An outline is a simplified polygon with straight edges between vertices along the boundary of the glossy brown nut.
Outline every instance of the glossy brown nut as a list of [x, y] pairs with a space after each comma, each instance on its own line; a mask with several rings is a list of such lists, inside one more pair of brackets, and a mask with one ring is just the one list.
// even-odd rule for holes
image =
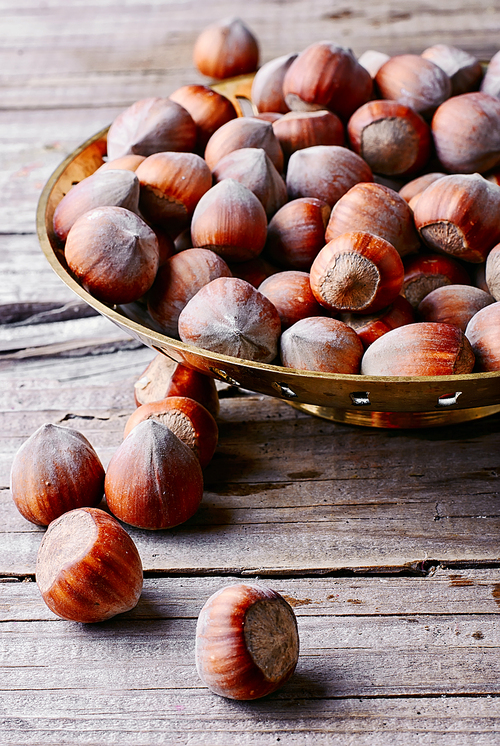
[[291, 110], [300, 111], [328, 109], [346, 121], [356, 109], [371, 98], [373, 87], [372, 77], [356, 59], [351, 50], [327, 41], [320, 41], [312, 44], [299, 54], [287, 71], [283, 83], [283, 90], [285, 101]]
[[368, 49], [359, 56], [358, 61], [369, 73], [373, 80], [382, 65], [391, 58], [389, 55], [385, 53], [376, 50]]
[[280, 144], [274, 133], [272, 123], [253, 117], [240, 117], [224, 124], [212, 135], [207, 144], [204, 156], [209, 168], [213, 171], [221, 159], [229, 153], [242, 148], [262, 148], [267, 154], [280, 174], [283, 170], [284, 158]]
[[433, 172], [424, 174], [408, 182], [399, 190], [399, 194], [406, 202], [410, 203], [413, 199], [421, 194], [429, 185], [446, 175], [444, 172]]
[[375, 81], [382, 98], [396, 101], [410, 107], [425, 118], [431, 117], [438, 106], [448, 99], [451, 94], [451, 82], [449, 77], [442, 69], [432, 62], [418, 55], [405, 54], [393, 56], [381, 66], [375, 77]]
[[212, 175], [205, 161], [199, 156], [193, 153], [162, 152], [148, 156], [135, 172], [140, 183], [140, 208], [146, 219], [162, 227], [175, 237], [188, 226], [195, 208], [199, 200], [212, 186]]
[[288, 165], [286, 181], [290, 201], [302, 197], [315, 197], [326, 202], [332, 207], [351, 187], [360, 182], [373, 182], [373, 175], [370, 168], [360, 156], [345, 147], [319, 145], [297, 151], [291, 155]]
[[365, 352], [361, 364], [361, 374], [371, 376], [448, 376], [454, 374], [466, 374], [472, 372], [474, 365], [474, 354], [470, 344], [461, 329], [450, 324], [427, 322], [419, 322], [400, 327], [388, 332], [370, 345]]
[[419, 305], [417, 311], [419, 318], [423, 321], [448, 323], [456, 325], [464, 332], [470, 319], [483, 307], [495, 302], [493, 296], [476, 287], [469, 285], [447, 285], [435, 289], [425, 296]]
[[197, 621], [195, 655], [198, 674], [205, 685], [216, 694], [235, 700], [253, 700], [272, 693], [285, 684], [295, 670], [299, 653], [299, 640], [295, 615], [289, 604], [275, 591], [253, 584], [238, 584], [225, 587], [211, 596], [202, 608]]
[[232, 178], [247, 187], [257, 197], [264, 207], [268, 219], [281, 207], [287, 202], [287, 189], [283, 178], [278, 172], [266, 152], [260, 148], [241, 148], [226, 155], [218, 162], [213, 171], [213, 177], [216, 184], [227, 178]]
[[211, 78], [222, 79], [254, 72], [258, 68], [259, 56], [259, 48], [257, 39], [240, 18], [230, 17], [216, 22], [206, 27], [196, 39], [193, 51], [193, 61], [195, 65], [202, 74]]
[[134, 398], [137, 406], [162, 400], [171, 396], [181, 396], [193, 399], [201, 404], [215, 417], [219, 414], [219, 400], [215, 380], [209, 376], [179, 363], [174, 362], [164, 355], [159, 353], [146, 368], [134, 385]]
[[414, 322], [415, 316], [413, 308], [409, 302], [403, 296], [398, 295], [391, 305], [374, 314], [364, 315], [360, 315], [349, 313], [341, 313], [338, 318], [352, 328], [357, 334], [361, 340], [365, 349], [377, 339], [387, 332], [391, 330]]
[[347, 125], [349, 140], [354, 151], [363, 157], [373, 172], [388, 176], [405, 177], [419, 172], [429, 160], [432, 144], [430, 127], [419, 114], [408, 106], [395, 101], [383, 100], [375, 100], [367, 103], [354, 112]]
[[142, 563], [136, 547], [130, 536], [114, 518], [105, 512], [96, 508], [78, 508], [62, 515], [50, 524], [39, 548], [36, 566], [36, 582], [46, 604], [55, 614], [64, 619], [86, 623], [101, 622], [135, 607], [141, 594], [143, 582]]
[[500, 301], [500, 244], [497, 244], [490, 252], [487, 257], [484, 269], [484, 279], [488, 292], [493, 296], [496, 301]]
[[394, 246], [381, 237], [365, 232], [350, 232], [341, 235], [331, 241], [320, 251], [311, 268], [310, 279], [312, 292], [320, 304], [331, 311], [347, 311], [366, 314], [375, 312], [387, 306], [395, 300], [403, 285], [404, 270], [402, 261]]
[[190, 299], [205, 285], [218, 277], [232, 275], [226, 261], [209, 249], [192, 248], [173, 255], [159, 270], [147, 299], [149, 313], [166, 334], [174, 337], [178, 337], [178, 319], [180, 313]]
[[325, 237], [326, 242], [330, 241], [344, 233], [354, 231], [368, 232], [380, 236], [393, 245], [402, 257], [415, 252], [420, 248], [420, 241], [413, 222], [413, 215], [407, 203], [398, 193], [387, 187], [374, 183], [359, 183], [353, 187], [337, 201], [332, 210], [326, 230]]
[[488, 65], [483, 79], [480, 86], [481, 92], [488, 94], [496, 98], [500, 98], [500, 52], [497, 52], [491, 59]]
[[289, 112], [274, 122], [272, 126], [275, 134], [279, 141], [286, 160], [297, 150], [318, 145], [337, 145], [341, 146], [345, 145], [344, 127], [340, 119], [334, 114], [326, 109], [317, 111], [297, 112]]
[[325, 201], [311, 197], [303, 197], [291, 201], [284, 205], [273, 217], [269, 223], [265, 251], [267, 256], [280, 267], [308, 271], [313, 261], [325, 243], [325, 232], [331, 212], [331, 208]]
[[133, 154], [148, 156], [154, 153], [166, 151], [179, 151], [186, 152], [193, 151], [196, 145], [197, 131], [196, 126], [191, 116], [184, 107], [167, 98], [152, 97], [139, 100], [124, 111], [113, 121], [107, 135], [107, 151], [109, 159], [115, 159], [126, 155]]
[[140, 183], [135, 174], [128, 170], [108, 170], [103, 172], [99, 170], [72, 187], [61, 200], [54, 211], [53, 224], [54, 231], [59, 240], [64, 242], [71, 228], [79, 217], [90, 210], [104, 206], [116, 206], [125, 208], [133, 212], [138, 213]]
[[148, 419], [135, 426], [113, 455], [107, 468], [105, 480], [105, 495], [109, 509], [119, 520], [139, 528], [154, 530], [174, 527], [188, 520], [197, 510], [203, 496], [203, 478], [200, 464], [193, 451], [168, 428], [153, 419]]
[[141, 155], [129, 154], [115, 159], [106, 161], [97, 171], [102, 171], [111, 169], [136, 171], [137, 167], [144, 161], [146, 156]]
[[228, 178], [215, 185], [201, 198], [194, 212], [191, 225], [192, 242], [195, 247], [208, 249], [215, 252], [228, 261], [236, 262], [245, 261], [260, 255], [265, 244], [267, 233], [267, 216], [259, 199], [246, 187], [233, 179]]
[[270, 300], [276, 308], [280, 317], [282, 329], [284, 330], [303, 318], [323, 315], [324, 311], [314, 297], [311, 288], [308, 273], [294, 270], [275, 273], [261, 283], [258, 290]]
[[474, 92], [453, 97], [441, 105], [436, 111], [432, 120], [431, 127], [437, 156], [445, 168], [452, 173], [483, 173], [500, 165], [500, 100], [482, 92]]
[[500, 187], [488, 181], [478, 174], [453, 174], [444, 177], [429, 185], [420, 196], [415, 206], [414, 217], [416, 227], [424, 243], [431, 249], [441, 251], [468, 262], [483, 262], [494, 245], [500, 241], [500, 223], [497, 217], [500, 210]]
[[434, 289], [442, 286], [454, 284], [472, 284], [469, 275], [463, 266], [449, 256], [438, 254], [420, 254], [405, 258], [404, 265], [405, 270], [402, 293], [410, 303], [415, 310], [423, 298]]
[[237, 113], [232, 103], [228, 98], [206, 85], [186, 85], [179, 88], [171, 94], [169, 98], [184, 107], [190, 114], [197, 127], [197, 135], [196, 148], [197, 152], [203, 153], [207, 143], [214, 132], [225, 123], [237, 117]]
[[46, 526], [64, 513], [79, 507], [92, 507], [98, 505], [103, 496], [104, 478], [104, 469], [96, 452], [86, 438], [77, 431], [51, 424], [45, 424], [38, 428], [23, 444], [17, 452], [12, 463], [10, 481], [11, 494], [17, 508], [24, 518], [37, 525]]
[[167, 427], [183, 442], [192, 450], [198, 459], [202, 468], [206, 467], [211, 460], [216, 449], [218, 437], [218, 428], [214, 418], [202, 404], [190, 398], [183, 396], [169, 396], [163, 400], [140, 406], [136, 409], [127, 421], [124, 432], [125, 439], [132, 429], [145, 420], [154, 419]]
[[287, 70], [297, 56], [297, 54], [288, 54], [275, 58], [264, 64], [257, 71], [252, 82], [251, 95], [251, 100], [257, 108], [260, 113], [274, 112], [284, 114], [290, 110], [284, 99], [283, 92], [283, 81]]
[[228, 278], [221, 277], [204, 286], [188, 303], [179, 316], [179, 333], [181, 340], [207, 350], [239, 358], [269, 363], [276, 357], [278, 341], [281, 331], [281, 322], [277, 311], [273, 304], [250, 284], [236, 277]]
[[465, 51], [457, 47], [445, 44], [437, 44], [427, 48], [422, 52], [421, 56], [439, 66], [449, 76], [451, 83], [451, 96], [454, 96], [476, 90], [478, 88], [483, 76], [483, 71], [480, 61], [472, 55]]
[[306, 370], [344, 374], [358, 374], [364, 346], [354, 330], [339, 320], [330, 317], [318, 316], [300, 320], [283, 332], [280, 343], [280, 353], [283, 366], [300, 370]]
[[279, 270], [260, 255], [245, 262], [233, 263], [229, 264], [232, 275], [248, 282], [256, 288], [268, 277], [279, 271]]
[[493, 372], [500, 371], [500, 302], [499, 301], [487, 306], [476, 313], [468, 323], [465, 333], [472, 347], [473, 352], [476, 357], [476, 366], [475, 370], [479, 372]]
[[65, 257], [69, 268], [76, 276], [84, 288], [92, 295], [103, 302], [113, 304], [129, 303], [142, 297], [153, 284], [159, 265], [159, 250], [158, 241], [155, 234], [139, 216], [121, 207], [101, 207], [85, 213], [75, 222], [68, 235], [65, 248]]

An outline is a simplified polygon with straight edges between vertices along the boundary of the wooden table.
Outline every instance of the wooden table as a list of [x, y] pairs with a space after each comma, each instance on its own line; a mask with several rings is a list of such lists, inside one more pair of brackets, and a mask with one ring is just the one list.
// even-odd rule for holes
[[[203, 80], [191, 65], [191, 48], [199, 30], [215, 19], [238, 13], [260, 37], [263, 60], [300, 49], [321, 37], [337, 40], [359, 53], [370, 47], [390, 53], [419, 52], [434, 42], [454, 43], [485, 59], [498, 50], [500, 6], [490, 0], [425, 2], [246, 1], [104, 0], [0, 0], [1, 317], [0, 584], [0, 740], [1, 744], [155, 746], [159, 744], [429, 744], [500, 744], [500, 547], [499, 540], [500, 416], [440, 429], [388, 431], [336, 424], [304, 415], [280, 401], [228, 388], [221, 389], [220, 442], [214, 460], [205, 472], [205, 496], [197, 515], [180, 528], [155, 533], [130, 529], [145, 564], [145, 589], [136, 610], [106, 623], [86, 626], [57, 619], [43, 603], [34, 582], [35, 556], [44, 531], [29, 524], [16, 511], [8, 489], [11, 460], [22, 442], [42, 423], [54, 421], [78, 429], [89, 438], [106, 464], [121, 441], [124, 423], [134, 408], [133, 384], [154, 354], [90, 311], [55, 276], [40, 251], [34, 229], [35, 206], [45, 180], [64, 156], [138, 97], [169, 94], [179, 85]], [[213, 696], [198, 680], [193, 657], [195, 625], [199, 610], [212, 591], [242, 579], [258, 580], [282, 593], [296, 609], [302, 650], [296, 674], [281, 691], [258, 702], [239, 703]]]

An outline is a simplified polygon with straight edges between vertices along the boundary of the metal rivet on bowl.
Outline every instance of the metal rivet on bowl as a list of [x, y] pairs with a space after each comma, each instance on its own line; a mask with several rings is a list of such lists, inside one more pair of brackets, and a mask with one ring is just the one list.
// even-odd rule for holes
[[236, 387], [240, 387], [242, 385], [239, 383], [223, 370], [213, 367], [209, 366], [209, 369], [213, 374], [221, 379], [228, 384]]
[[371, 403], [369, 397], [369, 392], [350, 392], [350, 396], [353, 406], [369, 406]]
[[453, 394], [449, 394], [443, 395], [439, 397], [437, 403], [437, 407], [448, 407], [453, 405], [457, 403], [458, 397], [463, 393], [459, 391]]
[[273, 382], [272, 385], [281, 395], [284, 399], [292, 399], [297, 398], [298, 395], [287, 385], [283, 383], [279, 382]]

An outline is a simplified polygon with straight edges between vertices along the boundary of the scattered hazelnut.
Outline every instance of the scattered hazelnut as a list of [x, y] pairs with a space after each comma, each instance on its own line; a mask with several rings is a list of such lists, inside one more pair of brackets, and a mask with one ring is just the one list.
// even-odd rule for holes
[[71, 510], [53, 521], [49, 526], [38, 551], [36, 566], [36, 582], [45, 603], [58, 616], [67, 620], [87, 623], [104, 621], [116, 615], [134, 609], [139, 599], [143, 584], [142, 563], [136, 547], [130, 536], [114, 518], [100, 509], [87, 507]]
[[447, 323], [457, 325], [463, 332], [472, 317], [483, 307], [495, 302], [494, 298], [489, 294], [478, 288], [471, 285], [447, 285], [435, 289], [426, 295], [420, 303], [417, 310], [419, 318], [423, 321]]
[[319, 303], [332, 311], [348, 311], [365, 314], [376, 312], [393, 302], [401, 290], [403, 282], [404, 272], [402, 260], [393, 245], [381, 237], [367, 232], [356, 231], [343, 234], [327, 243], [313, 262], [310, 273], [310, 280], [312, 292]]
[[285, 162], [297, 150], [318, 145], [334, 145], [343, 146], [345, 142], [344, 127], [340, 119], [334, 114], [327, 110], [317, 110], [319, 111], [290, 112], [284, 115], [274, 122], [272, 126], [275, 134], [278, 139], [284, 154]]
[[476, 365], [475, 370], [478, 372], [489, 372], [500, 371], [500, 300], [483, 308], [476, 313], [469, 322], [466, 329], [465, 334], [471, 345], [476, 359]]
[[251, 100], [257, 108], [259, 113], [263, 113], [272, 112], [284, 114], [290, 110], [284, 99], [283, 92], [283, 80], [287, 70], [297, 56], [297, 54], [288, 54], [273, 59], [262, 65], [256, 73], [252, 82], [251, 95]]
[[311, 289], [308, 272], [291, 270], [276, 273], [264, 280], [258, 288], [259, 292], [266, 296], [276, 308], [280, 317], [282, 329], [286, 329], [301, 319], [314, 316], [323, 315], [323, 309], [315, 299]]
[[278, 210], [269, 223], [265, 251], [271, 261], [284, 268], [308, 271], [313, 261], [325, 243], [325, 232], [332, 208], [324, 201], [310, 196], [291, 200]]
[[196, 39], [193, 51], [193, 60], [195, 65], [202, 74], [211, 78], [222, 79], [254, 72], [258, 68], [259, 56], [259, 49], [257, 39], [240, 18], [231, 17], [216, 22], [206, 27]]
[[174, 527], [184, 522], [196, 512], [203, 496], [203, 478], [200, 464], [192, 449], [184, 443], [168, 428], [154, 419], [147, 419], [134, 427], [111, 458], [105, 475], [105, 495], [109, 509], [119, 520], [139, 528], [154, 530]]
[[375, 77], [375, 81], [382, 98], [396, 101], [410, 107], [424, 117], [431, 117], [437, 107], [451, 95], [451, 82], [449, 76], [436, 64], [418, 55], [411, 54], [395, 55], [381, 66]]
[[488, 94], [496, 98], [500, 98], [500, 52], [496, 52], [490, 60], [480, 86], [481, 92]]
[[210, 597], [199, 614], [196, 631], [196, 665], [200, 678], [209, 689], [218, 695], [237, 700], [253, 700], [274, 692], [290, 678], [296, 668], [299, 652], [299, 640], [296, 620], [292, 608], [277, 592], [254, 584], [239, 584], [225, 587]]
[[210, 137], [205, 150], [204, 157], [211, 171], [213, 171], [221, 159], [229, 153], [242, 148], [262, 148], [267, 154], [280, 174], [283, 170], [284, 160], [282, 149], [273, 129], [272, 123], [253, 117], [240, 117], [224, 124]]
[[282, 333], [280, 344], [281, 359], [283, 366], [300, 370], [305, 370], [344, 374], [358, 374], [363, 353], [363, 346], [361, 340], [353, 329], [337, 319], [323, 316], [301, 319]]
[[205, 285], [188, 303], [180, 314], [178, 327], [181, 340], [206, 350], [231, 356], [261, 362], [270, 362], [276, 357], [278, 340], [281, 332], [281, 323], [277, 310], [271, 302], [251, 285], [243, 280], [233, 277], [221, 277]]
[[465, 51], [459, 48], [445, 44], [436, 44], [424, 50], [421, 55], [425, 59], [429, 60], [440, 67], [449, 76], [451, 83], [451, 96], [454, 96], [476, 90], [478, 88], [483, 76], [483, 71], [480, 61], [472, 55]]
[[368, 49], [364, 52], [361, 55], [358, 59], [359, 64], [363, 66], [369, 73], [373, 80], [382, 65], [391, 58], [388, 54], [375, 50]]
[[496, 301], [500, 301], [500, 244], [497, 244], [488, 254], [484, 268], [484, 280], [486, 284], [488, 292], [493, 296]]
[[244, 262], [229, 264], [232, 275], [248, 282], [256, 288], [268, 277], [277, 272], [279, 270], [272, 265], [261, 255]]
[[365, 104], [354, 112], [347, 125], [348, 136], [353, 150], [363, 157], [373, 171], [381, 175], [404, 177], [420, 172], [429, 159], [432, 146], [431, 128], [418, 113], [408, 106], [396, 101], [376, 100]]
[[94, 209], [85, 213], [74, 223], [68, 235], [65, 248], [65, 257], [69, 268], [76, 276], [84, 288], [92, 295], [105, 303], [116, 304], [128, 303], [139, 299], [149, 290], [155, 278], [159, 263], [159, 247], [156, 235], [139, 216], [124, 208], [107, 206]]
[[463, 284], [467, 285], [471, 284], [469, 275], [463, 266], [449, 256], [438, 254], [419, 254], [404, 258], [404, 276], [402, 293], [410, 303], [415, 310], [423, 298], [434, 289], [447, 285]]
[[232, 102], [225, 96], [206, 85], [186, 85], [179, 88], [168, 97], [182, 106], [188, 111], [196, 125], [197, 130], [196, 151], [202, 154], [210, 137], [220, 126], [237, 117], [237, 113]]
[[352, 328], [357, 334], [361, 340], [365, 349], [382, 335], [395, 328], [415, 322], [415, 316], [413, 308], [407, 299], [399, 294], [389, 306], [374, 314], [364, 315], [349, 313], [340, 313], [339, 319]]
[[399, 190], [399, 194], [406, 202], [410, 203], [414, 198], [419, 196], [429, 185], [446, 175], [444, 172], [433, 172], [424, 174], [408, 182]]
[[125, 439], [132, 429], [145, 420], [154, 419], [167, 427], [183, 442], [192, 450], [198, 459], [202, 468], [206, 467], [212, 458], [216, 448], [218, 437], [218, 428], [214, 418], [206, 408], [199, 402], [185, 396], [170, 396], [165, 399], [140, 406], [136, 409], [127, 421], [124, 432]]
[[399, 327], [388, 332], [373, 342], [364, 353], [361, 363], [361, 374], [371, 376], [448, 376], [454, 374], [466, 374], [472, 372], [474, 365], [474, 354], [470, 344], [461, 329], [451, 324], [428, 322], [420, 322]]
[[37, 525], [46, 526], [64, 513], [79, 507], [92, 507], [98, 505], [103, 496], [104, 480], [104, 469], [97, 454], [86, 438], [77, 431], [51, 424], [45, 424], [38, 428], [23, 444], [15, 455], [11, 469], [11, 494], [17, 508], [24, 518]]
[[152, 97], [137, 101], [116, 117], [109, 129], [107, 136], [107, 149], [108, 157], [112, 160], [126, 155], [133, 154], [148, 156], [156, 152], [169, 151], [193, 151], [196, 144], [197, 132], [196, 125], [191, 116], [185, 108], [177, 103], [167, 98]]
[[112, 169], [118, 170], [122, 169], [133, 171], [135, 172], [138, 166], [146, 159], [144, 155], [129, 154], [112, 160], [107, 161], [96, 170], [101, 171]]

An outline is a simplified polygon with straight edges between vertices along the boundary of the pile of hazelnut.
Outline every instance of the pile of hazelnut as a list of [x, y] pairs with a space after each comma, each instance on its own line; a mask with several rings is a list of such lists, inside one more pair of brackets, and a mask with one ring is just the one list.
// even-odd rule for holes
[[166, 98], [139, 99], [114, 120], [107, 135], [107, 162], [64, 195], [54, 214], [54, 230], [64, 247], [68, 268], [88, 292], [107, 304], [143, 303], [149, 312], [152, 327], [184, 342], [220, 354], [297, 369], [335, 373], [400, 376], [442, 375], [500, 370], [500, 52], [485, 69], [471, 54], [447, 45], [432, 46], [420, 54], [389, 56], [370, 50], [357, 59], [350, 50], [328, 41], [315, 42], [300, 53], [276, 58], [258, 68], [258, 40], [240, 20], [232, 18], [206, 28], [195, 43], [194, 60], [201, 73], [217, 79], [256, 72], [250, 89], [254, 115], [239, 118], [231, 101], [208, 85], [185, 85]]

